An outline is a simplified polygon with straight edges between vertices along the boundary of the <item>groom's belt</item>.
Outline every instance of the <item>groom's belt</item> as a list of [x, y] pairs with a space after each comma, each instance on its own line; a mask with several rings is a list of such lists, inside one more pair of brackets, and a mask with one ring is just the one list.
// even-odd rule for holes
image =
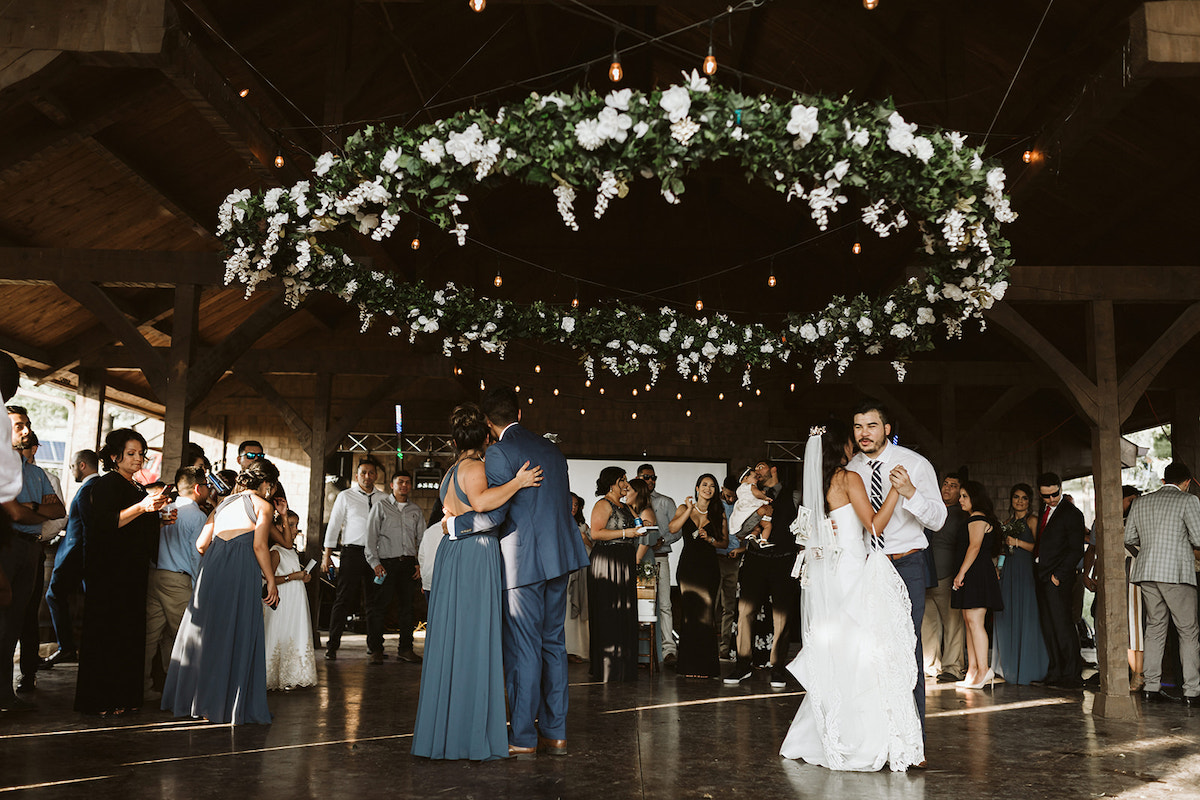
[[885, 554], [890, 560], [895, 561], [919, 552], [922, 548], [915, 548], [904, 552], [893, 554]]

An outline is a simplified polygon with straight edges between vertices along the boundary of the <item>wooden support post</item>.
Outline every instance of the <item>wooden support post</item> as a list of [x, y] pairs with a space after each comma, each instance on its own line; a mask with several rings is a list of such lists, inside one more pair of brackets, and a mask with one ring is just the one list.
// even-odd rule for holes
[[[311, 443], [308, 449], [310, 468], [308, 495], [306, 557], [320, 560], [323, 547], [323, 510], [325, 491], [325, 462], [328, 439], [333, 375], [323, 372], [316, 374]], [[318, 626], [320, 603], [320, 579], [308, 583], [314, 645], [318, 649], [321, 645]]]
[[1177, 389], [1172, 392], [1173, 407], [1171, 415], [1171, 441], [1172, 459], [1184, 462], [1195, 474], [1200, 467], [1200, 393], [1193, 389]]
[[179, 284], [175, 290], [175, 306], [171, 347], [165, 366], [166, 387], [163, 444], [162, 480], [171, 483], [178, 468], [183, 465], [184, 451], [190, 435], [190, 406], [188, 399], [189, 367], [194, 360], [197, 346], [200, 288], [191, 284]]
[[80, 368], [78, 372], [78, 385], [72, 424], [71, 445], [72, 453], [84, 449], [99, 450], [103, 429], [106, 375], [103, 370], [92, 368]]
[[1123, 719], [1137, 718], [1139, 710], [1130, 693], [1127, 666], [1128, 627], [1121, 496], [1121, 420], [1117, 374], [1115, 328], [1112, 301], [1104, 300], [1089, 303], [1089, 347], [1095, 379], [1098, 416], [1091, 426], [1094, 476], [1097, 501], [1095, 534], [1098, 586], [1098, 609], [1096, 631], [1098, 664], [1100, 672], [1100, 689], [1095, 698], [1093, 713], [1100, 717]]
[[957, 468], [959, 457], [957, 442], [957, 434], [955, 385], [950, 383], [944, 383], [939, 388], [939, 408], [941, 420], [940, 464], [943, 472]]

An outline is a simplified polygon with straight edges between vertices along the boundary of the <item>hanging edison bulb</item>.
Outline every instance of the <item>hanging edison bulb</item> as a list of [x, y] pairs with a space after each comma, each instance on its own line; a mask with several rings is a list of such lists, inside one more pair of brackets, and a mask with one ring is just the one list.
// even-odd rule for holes
[[250, 88], [244, 88], [238, 92], [239, 96], [243, 98], [247, 97], [250, 92]]
[[533, 397], [529, 397], [527, 401], [529, 405], [534, 403], [534, 399]]
[[554, 396], [558, 396], [559, 394], [559, 390], [558, 388], [554, 388], [553, 390], [553, 394]]
[[632, 392], [632, 396], [636, 397], [638, 394], [638, 389], [633, 387]]
[[411, 249], [415, 251], [420, 249], [421, 245], [420, 234], [420, 227], [418, 224], [418, 227], [410, 244]]
[[691, 410], [689, 409], [685, 412], [687, 417], [690, 417], [692, 414]]
[[777, 285], [777, 280], [773, 271], [773, 269], [768, 278], [767, 283], [768, 287], [773, 288]]
[[608, 76], [611, 82], [618, 83], [623, 79], [623, 72], [618, 53], [614, 51], [608, 72]]
[[468, 0], [468, 4], [471, 9], [476, 12], [481, 12], [485, 9], [486, 5], [486, 0]]
[[592, 383], [590, 379], [586, 379], [588, 380], [585, 380], [585, 387], [591, 388], [591, 383]]
[[278, 169], [282, 169], [285, 163], [284, 157], [281, 151], [277, 151], [277, 154], [274, 160], [274, 166]]
[[578, 308], [580, 302], [577, 296], [576, 296], [572, 298], [571, 304], [572, 308]]
[[631, 415], [631, 419], [633, 420], [637, 420], [638, 416], [637, 412], [632, 412]]
[[536, 365], [535, 365], [534, 369], [535, 373], [539, 373], [541, 372], [541, 368], [540, 364]]
[[874, 10], [878, 6], [879, 0], [862, 0], [863, 7], [867, 10]]
[[1022, 155], [1022, 159], [1024, 163], [1031, 163], [1034, 158], [1034, 152], [1031, 150], [1025, 150]]
[[862, 250], [862, 246], [860, 242], [856, 241], [852, 246], [852, 253], [856, 255], [860, 254]]
[[677, 393], [676, 398], [678, 400], [682, 400], [682, 395], [681, 393]]
[[498, 288], [503, 285], [503, 281], [500, 270], [498, 268], [496, 275], [493, 281], [494, 286]]
[[702, 299], [699, 295], [695, 303], [695, 308], [698, 312], [703, 310], [704, 304]]
[[716, 73], [718, 66], [713, 50], [712, 44], [710, 43], [707, 55], [704, 60], [703, 65], [703, 71], [705, 75], [712, 76]]

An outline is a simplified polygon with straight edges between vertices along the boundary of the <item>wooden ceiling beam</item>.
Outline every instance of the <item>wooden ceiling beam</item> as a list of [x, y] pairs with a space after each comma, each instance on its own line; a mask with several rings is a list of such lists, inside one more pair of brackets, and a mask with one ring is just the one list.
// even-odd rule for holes
[[1009, 286], [1004, 299], [1010, 302], [1065, 302], [1095, 300], [1110, 300], [1121, 303], [1183, 302], [1200, 300], [1200, 266], [1115, 266], [1103, 265], [1045, 266], [1016, 265], [1010, 269]]
[[4, 350], [14, 356], [24, 360], [42, 364], [51, 364], [53, 356], [46, 350], [37, 346], [0, 333], [0, 350]]
[[153, 197], [158, 204], [174, 216], [188, 224], [199, 238], [205, 241], [215, 241], [216, 218], [214, 213], [202, 213], [197, 209], [190, 207], [190, 203], [175, 190], [165, 185], [161, 177], [151, 175], [147, 169], [137, 163], [137, 159], [114, 144], [100, 133], [85, 140], [86, 146], [112, 168], [145, 193]]
[[11, 247], [0, 248], [0, 285], [9, 284], [37, 285], [74, 281], [84, 281], [106, 286], [172, 287], [178, 282], [215, 286], [224, 285], [224, 268], [222, 256], [217, 253], [179, 251], [103, 250]]

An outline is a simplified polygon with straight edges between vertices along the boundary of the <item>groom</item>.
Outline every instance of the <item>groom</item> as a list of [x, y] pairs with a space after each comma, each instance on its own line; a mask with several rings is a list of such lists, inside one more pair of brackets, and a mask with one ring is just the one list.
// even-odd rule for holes
[[861, 476], [874, 509], [879, 508], [890, 489], [894, 487], [902, 497], [885, 529], [876, 533], [882, 536], [883, 550], [906, 585], [912, 606], [912, 617], [916, 638], [916, 679], [914, 695], [924, 734], [925, 698], [921, 628], [925, 605], [926, 573], [924, 550], [928, 543], [923, 529], [938, 530], [944, 524], [947, 512], [941, 497], [935, 471], [926, 459], [912, 450], [890, 442], [891, 429], [886, 407], [877, 400], [865, 399], [854, 410], [853, 435], [860, 451], [847, 463], [847, 468]]
[[522, 427], [516, 393], [510, 387], [496, 387], [484, 393], [480, 405], [495, 443], [487, 449], [485, 466], [489, 487], [510, 481], [526, 461], [543, 469], [542, 485], [519, 490], [503, 509], [507, 515], [501, 527], [501, 552], [505, 579], [503, 641], [506, 688], [511, 717], [510, 755], [527, 756], [539, 751], [566, 756], [565, 724], [568, 705], [567, 655], [565, 644], [566, 592], [569, 573], [590, 563], [572, 514], [566, 459], [556, 445]]

